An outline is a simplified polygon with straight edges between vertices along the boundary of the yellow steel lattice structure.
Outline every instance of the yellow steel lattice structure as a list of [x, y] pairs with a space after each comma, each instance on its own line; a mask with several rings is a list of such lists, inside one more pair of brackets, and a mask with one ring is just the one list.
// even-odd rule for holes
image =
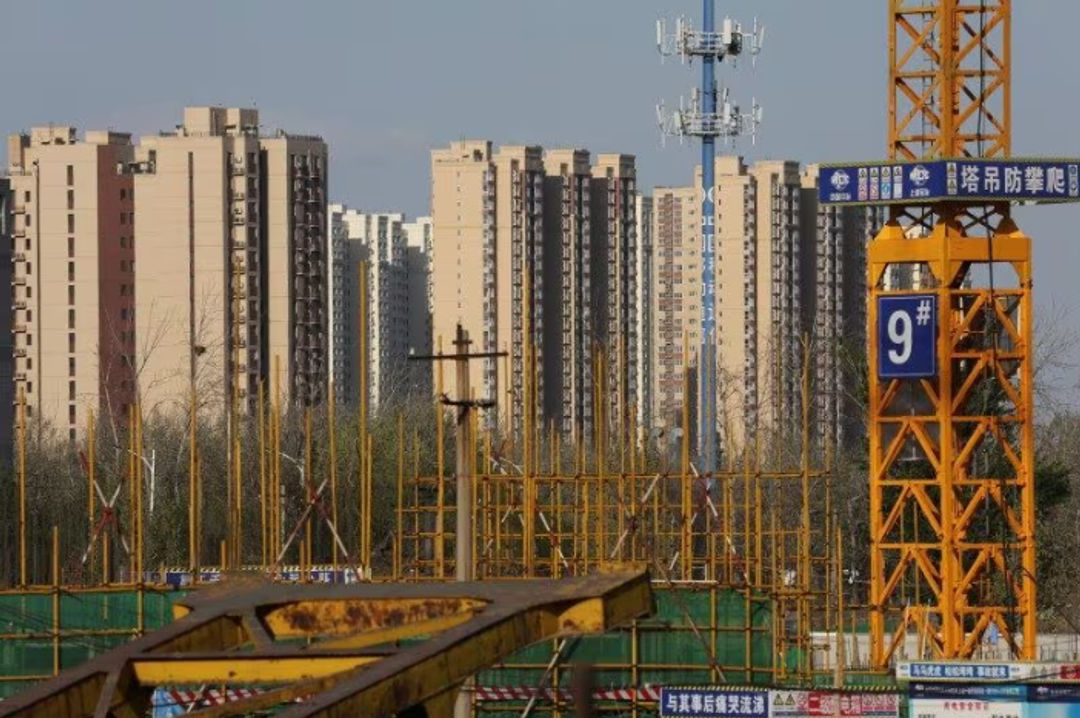
[[1011, 0], [889, 0], [891, 22], [890, 35], [889, 158], [909, 160], [943, 157], [976, 156], [991, 157], [1011, 154]]
[[[872, 660], [877, 667], [888, 666], [910, 629], [928, 635], [935, 655], [950, 658], [970, 657], [991, 625], [1000, 631], [1015, 658], [1035, 657], [1035, 542], [1032, 377], [1031, 241], [1014, 225], [1007, 204], [988, 208], [951, 203], [928, 208], [895, 208], [893, 218], [869, 246], [871, 597]], [[891, 0], [889, 157], [900, 160], [1008, 156], [1011, 149], [1010, 0], [987, 0], [982, 2]], [[936, 294], [938, 300], [937, 376], [929, 379], [879, 380], [878, 300], [884, 295]], [[885, 279], [897, 265], [908, 269], [901, 292]], [[912, 218], [929, 230], [903, 225]]]

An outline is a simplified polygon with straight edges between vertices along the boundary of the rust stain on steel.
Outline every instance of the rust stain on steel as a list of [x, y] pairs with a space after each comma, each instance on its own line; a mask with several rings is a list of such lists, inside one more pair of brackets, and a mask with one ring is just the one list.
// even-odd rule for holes
[[331, 601], [304, 601], [276, 608], [266, 614], [265, 619], [269, 624], [285, 628], [287, 633], [319, 634], [323, 635], [352, 634], [361, 631], [396, 627], [462, 613], [477, 612], [485, 606], [487, 602], [464, 598], [390, 598], [386, 599], [358, 599]]

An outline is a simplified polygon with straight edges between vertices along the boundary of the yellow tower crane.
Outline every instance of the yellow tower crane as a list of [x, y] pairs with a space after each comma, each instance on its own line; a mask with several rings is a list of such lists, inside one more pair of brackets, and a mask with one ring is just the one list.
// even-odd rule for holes
[[999, 636], [1015, 658], [1034, 659], [1036, 635], [1036, 563], [1033, 435], [1031, 242], [1010, 217], [1013, 203], [1080, 200], [1080, 159], [1016, 159], [1011, 156], [1011, 0], [890, 0], [889, 160], [865, 164], [829, 165], [821, 170], [820, 197], [825, 203], [888, 207], [888, 220], [868, 249], [869, 458], [871, 562], [870, 589], [872, 660], [877, 667], [888, 666], [910, 631], [920, 631], [939, 658], [970, 658], [984, 639]]

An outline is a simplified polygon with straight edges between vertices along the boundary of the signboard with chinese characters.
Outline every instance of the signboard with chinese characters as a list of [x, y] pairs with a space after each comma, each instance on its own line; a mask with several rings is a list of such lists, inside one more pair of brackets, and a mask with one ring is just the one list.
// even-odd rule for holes
[[764, 690], [719, 688], [711, 687], [662, 687], [660, 698], [660, 714], [662, 718], [672, 718], [686, 716], [694, 718], [769, 718], [769, 693]]
[[1068, 685], [1033, 685], [1028, 688], [1028, 704], [1025, 712], [1026, 718], [1080, 718], [1080, 686]]
[[918, 204], [942, 201], [989, 202], [1055, 202], [1080, 201], [1080, 159], [1028, 159], [990, 160], [967, 158], [904, 163], [881, 163], [821, 166], [819, 180], [819, 201], [824, 204]]
[[910, 715], [917, 718], [937, 718], [941, 716], [969, 716], [973, 718], [1023, 718], [1027, 695], [1027, 686], [1020, 684], [950, 684], [917, 682], [909, 685], [909, 699]]
[[1031, 677], [1033, 664], [1015, 663], [942, 662], [919, 662], [899, 661], [896, 666], [896, 676], [898, 680], [916, 680], [962, 682], [1025, 680]]
[[857, 693], [818, 691], [777, 690], [770, 693], [771, 718], [896, 718], [899, 713], [899, 697], [894, 693]]

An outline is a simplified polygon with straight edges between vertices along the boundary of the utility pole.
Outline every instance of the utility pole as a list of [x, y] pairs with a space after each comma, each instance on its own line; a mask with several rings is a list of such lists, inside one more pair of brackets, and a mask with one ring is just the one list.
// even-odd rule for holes
[[[433, 362], [452, 360], [455, 366], [457, 399], [444, 395], [438, 398], [443, 405], [456, 408], [455, 447], [456, 452], [455, 461], [456, 512], [455, 529], [455, 580], [459, 582], [474, 580], [473, 534], [472, 513], [473, 504], [472, 441], [472, 414], [477, 409], [493, 408], [497, 403], [493, 399], [472, 399], [469, 376], [469, 360], [486, 360], [506, 356], [506, 352], [469, 352], [470, 339], [463, 327], [458, 323], [453, 344], [455, 349], [453, 354], [438, 354], [408, 357], [412, 360]], [[455, 701], [454, 718], [468, 718], [470, 706], [463, 690]]]

